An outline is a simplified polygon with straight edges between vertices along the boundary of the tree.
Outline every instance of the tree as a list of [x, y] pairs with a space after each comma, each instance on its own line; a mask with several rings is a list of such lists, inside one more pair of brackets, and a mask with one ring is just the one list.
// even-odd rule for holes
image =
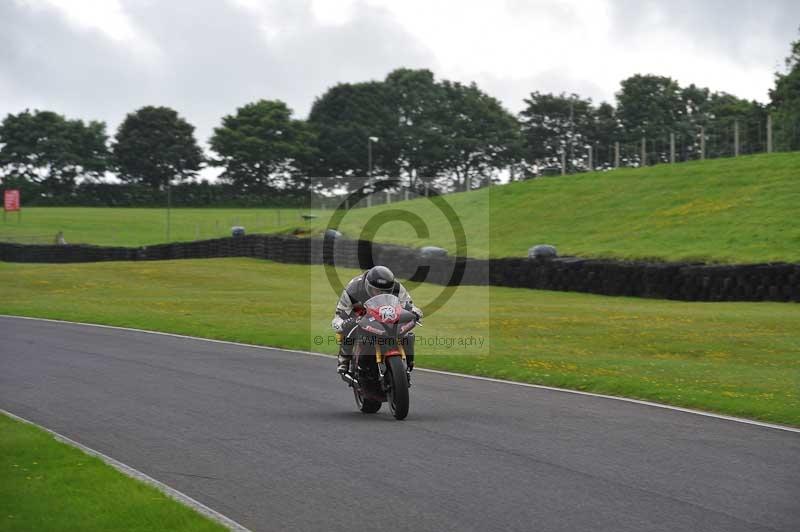
[[469, 188], [474, 182], [487, 183], [492, 173], [504, 165], [510, 164], [519, 153], [518, 123], [496, 100], [481, 91], [473, 84], [468, 86], [447, 81], [436, 82], [432, 72], [425, 70], [398, 69], [388, 74], [386, 81], [336, 85], [315, 101], [308, 120], [317, 130], [318, 173], [330, 177], [328, 186], [351, 188], [364, 184], [363, 177], [369, 174], [367, 151], [368, 137], [378, 137], [379, 141], [373, 144], [373, 175], [402, 177], [412, 186], [417, 186], [420, 179], [430, 183], [437, 179], [448, 187]]
[[[533, 167], [534, 173], [538, 173], [543, 167], [560, 166], [561, 152], [566, 152], [567, 171], [571, 172], [583, 168], [586, 155], [586, 146], [594, 143], [595, 129], [599, 127], [608, 128], [608, 123], [598, 124], [595, 120], [594, 110], [590, 99], [581, 99], [576, 93], [568, 96], [563, 93], [557, 95], [534, 92], [524, 101], [526, 106], [520, 114], [521, 131], [525, 144], [525, 155], [527, 160]], [[603, 112], [614, 115], [611, 111], [605, 108]]]
[[0, 126], [0, 165], [5, 180], [23, 181], [40, 184], [46, 193], [55, 194], [64, 193], [73, 189], [78, 178], [95, 178], [103, 175], [107, 167], [108, 149], [104, 123], [93, 121], [86, 124], [81, 120], [70, 120], [52, 111], [25, 110], [17, 115], [8, 114]]
[[196, 175], [204, 160], [203, 154], [194, 137], [194, 127], [181, 117], [172, 108], [147, 106], [128, 114], [117, 130], [113, 147], [113, 159], [120, 178], [125, 181], [146, 184], [154, 188], [161, 188], [173, 180], [184, 181]]
[[601, 168], [612, 168], [615, 161], [613, 152], [616, 141], [622, 141], [623, 135], [622, 127], [617, 116], [617, 112], [614, 106], [606, 102], [602, 102], [592, 113], [592, 121], [589, 127], [588, 140], [593, 149], [593, 163], [594, 169]]
[[442, 174], [451, 176], [457, 190], [470, 190], [475, 185], [484, 186], [489, 184], [499, 169], [511, 166], [521, 155], [521, 141], [518, 123], [514, 116], [504, 109], [499, 101], [483, 92], [474, 83], [467, 85], [446, 80], [441, 82], [444, 98], [438, 118], [437, 127], [441, 128], [445, 141], [442, 155], [443, 159]]
[[685, 121], [686, 113], [686, 105], [682, 98], [682, 91], [677, 82], [669, 77], [637, 74], [622, 81], [620, 90], [617, 94], [617, 114], [627, 135], [627, 140], [635, 141], [642, 136], [649, 138], [662, 137], [669, 134], [678, 124]]
[[[575, 94], [567, 95], [563, 93], [557, 95], [534, 92], [525, 100], [526, 106], [520, 114], [521, 130], [524, 141], [525, 155], [529, 170], [534, 174], [538, 174], [548, 167], [561, 168], [561, 152], [565, 151], [566, 171], [570, 172], [591, 170], [599, 167], [610, 166], [613, 161], [612, 151], [614, 143], [622, 139], [622, 131], [614, 106], [605, 102], [596, 107], [592, 103], [591, 99], [584, 99]], [[590, 147], [592, 151], [592, 168], [589, 167], [589, 151]]]
[[435, 82], [434, 75], [430, 70], [424, 69], [417, 70], [401, 68], [395, 70], [388, 75], [385, 82], [391, 104], [391, 111], [395, 128], [394, 134], [387, 137], [387, 143], [394, 144], [388, 148], [390, 152], [396, 155], [394, 169], [397, 174], [406, 176], [411, 187], [416, 187], [419, 180], [425, 180], [429, 182], [443, 171], [442, 161], [446, 139], [440, 116], [447, 100], [447, 94], [442, 85]]
[[364, 185], [364, 178], [369, 174], [368, 155], [368, 137], [379, 137], [379, 142], [372, 144], [373, 175], [382, 175], [394, 173], [397, 158], [396, 145], [391, 139], [396, 134], [389, 94], [382, 82], [344, 83], [332, 87], [314, 102], [308, 120], [315, 130], [317, 157], [313, 169], [317, 175], [324, 179], [324, 184], [329, 188], [343, 187], [350, 189]]
[[707, 143], [707, 151], [706, 156], [710, 158], [733, 155], [734, 130], [738, 122], [741, 153], [751, 153], [765, 151], [763, 128], [766, 121], [766, 110], [763, 105], [755, 101], [748, 101], [724, 92], [715, 92], [710, 95], [706, 111], [705, 123], [710, 124], [707, 134], [711, 137]]
[[440, 163], [444, 138], [436, 122], [443, 96], [442, 90], [435, 82], [431, 71], [400, 68], [390, 73], [384, 81], [336, 85], [315, 101], [308, 120], [318, 131], [319, 173], [330, 178], [331, 183], [350, 187], [363, 185], [364, 176], [369, 175], [367, 145], [369, 137], [378, 137], [378, 142], [372, 144], [373, 176], [389, 175], [406, 178], [411, 186], [415, 186], [418, 179], [435, 177], [441, 168]]
[[[619, 112], [628, 133], [627, 140], [637, 142], [636, 136], [645, 135], [649, 142], [660, 141], [661, 148], [656, 154], [659, 161], [669, 161], [669, 134], [675, 134], [677, 160], [699, 157], [701, 146], [701, 131], [705, 136], [705, 156], [710, 158], [734, 155], [734, 131], [738, 122], [741, 154], [763, 151], [763, 128], [766, 117], [764, 107], [757, 102], [745, 100], [724, 92], [713, 92], [708, 88], [692, 84], [682, 89], [675, 81], [665, 77], [636, 75], [622, 82], [623, 90], [617, 95], [620, 99]], [[644, 124], [637, 128], [636, 123]]]
[[770, 111], [772, 112], [775, 130], [775, 148], [781, 150], [800, 150], [800, 39], [791, 43], [790, 55], [785, 59], [785, 72], [776, 73], [775, 87], [770, 90]]
[[308, 184], [300, 174], [309, 164], [314, 151], [314, 136], [311, 128], [305, 121], [292, 119], [292, 112], [283, 101], [260, 100], [237, 109], [236, 114], [224, 116], [221, 127], [215, 128], [210, 141], [211, 149], [220, 156], [212, 164], [224, 167], [222, 178], [238, 186], [243, 190], [290, 189], [306, 188]]

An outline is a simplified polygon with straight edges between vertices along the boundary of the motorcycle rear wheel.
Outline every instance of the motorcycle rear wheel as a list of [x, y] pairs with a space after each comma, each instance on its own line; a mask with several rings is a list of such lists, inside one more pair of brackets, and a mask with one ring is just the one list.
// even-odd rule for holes
[[357, 406], [362, 413], [370, 414], [378, 412], [380, 409], [382, 404], [381, 401], [377, 401], [369, 398], [364, 397], [357, 385], [354, 389], [355, 402]]
[[409, 388], [405, 365], [400, 356], [392, 356], [387, 359], [387, 378], [390, 379], [390, 386], [387, 392], [387, 397], [393, 417], [398, 420], [402, 420], [407, 417], [409, 409]]

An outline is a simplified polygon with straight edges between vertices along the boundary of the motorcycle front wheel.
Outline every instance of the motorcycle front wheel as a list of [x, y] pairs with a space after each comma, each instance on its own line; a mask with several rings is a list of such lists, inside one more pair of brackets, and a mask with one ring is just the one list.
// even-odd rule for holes
[[389, 386], [387, 392], [387, 397], [391, 411], [396, 420], [404, 420], [408, 414], [409, 408], [409, 386], [405, 366], [400, 356], [391, 356], [386, 360], [387, 370], [386, 378], [389, 379]]

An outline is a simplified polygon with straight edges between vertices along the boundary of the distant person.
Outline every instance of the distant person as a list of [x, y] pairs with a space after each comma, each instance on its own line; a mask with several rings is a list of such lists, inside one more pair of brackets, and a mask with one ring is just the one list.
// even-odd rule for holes
[[56, 236], [55, 243], [57, 245], [67, 245], [67, 242], [64, 237], [63, 231], [59, 231]]

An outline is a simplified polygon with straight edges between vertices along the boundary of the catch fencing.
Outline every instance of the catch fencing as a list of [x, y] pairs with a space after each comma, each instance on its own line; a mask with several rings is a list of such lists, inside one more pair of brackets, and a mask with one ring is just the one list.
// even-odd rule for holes
[[756, 118], [748, 116], [709, 120], [702, 124], [682, 125], [664, 129], [657, 133], [649, 131], [647, 126], [619, 131], [603, 140], [582, 137], [579, 133], [568, 131], [550, 147], [551, 153], [533, 165], [533, 173], [539, 175], [560, 175], [597, 170], [606, 170], [623, 167], [637, 167], [756, 154], [800, 150], [800, 122], [789, 120], [773, 120], [772, 116], [767, 114]]

